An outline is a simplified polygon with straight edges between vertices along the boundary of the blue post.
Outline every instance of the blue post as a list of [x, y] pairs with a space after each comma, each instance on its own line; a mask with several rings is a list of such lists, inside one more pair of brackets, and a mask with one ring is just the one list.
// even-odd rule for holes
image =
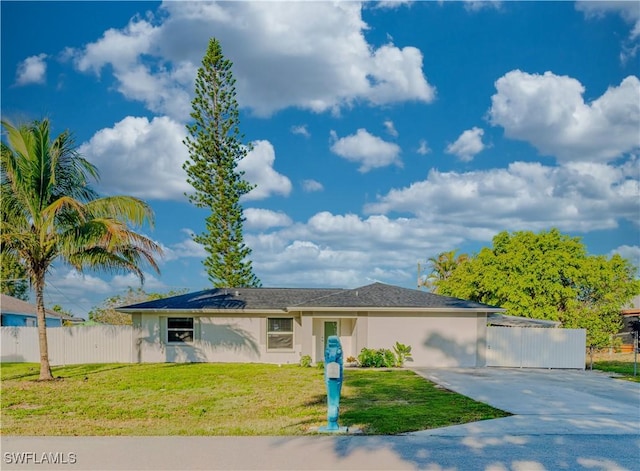
[[327, 341], [327, 345], [325, 351], [325, 365], [324, 376], [327, 389], [327, 402], [328, 410], [327, 415], [328, 421], [328, 425], [324, 427], [320, 427], [318, 431], [327, 432], [342, 432], [346, 431], [346, 427], [340, 427], [338, 424], [339, 406], [341, 390], [343, 379], [343, 354], [340, 342], [338, 336], [330, 336]]

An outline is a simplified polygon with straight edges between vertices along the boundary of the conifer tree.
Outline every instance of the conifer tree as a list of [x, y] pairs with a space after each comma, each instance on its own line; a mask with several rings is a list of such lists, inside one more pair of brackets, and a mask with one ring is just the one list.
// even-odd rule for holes
[[237, 287], [260, 286], [260, 282], [253, 272], [249, 257], [251, 250], [243, 242], [243, 210], [239, 199], [253, 188], [243, 177], [244, 173], [237, 170], [237, 164], [247, 155], [248, 147], [242, 144], [239, 126], [239, 114], [231, 61], [224, 58], [219, 41], [212, 37], [197, 74], [191, 116], [193, 122], [187, 125], [188, 135], [184, 142], [189, 152], [189, 158], [183, 166], [188, 176], [187, 180], [196, 191], [187, 197], [196, 207], [209, 209], [211, 213], [206, 219], [206, 231], [194, 236], [194, 240], [204, 246], [208, 254], [203, 263], [214, 287]]

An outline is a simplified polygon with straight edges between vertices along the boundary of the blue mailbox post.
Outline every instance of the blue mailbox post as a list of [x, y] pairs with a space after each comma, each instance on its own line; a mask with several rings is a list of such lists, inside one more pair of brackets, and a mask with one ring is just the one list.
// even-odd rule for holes
[[319, 428], [319, 431], [326, 432], [345, 432], [347, 428], [338, 426], [339, 405], [341, 390], [343, 379], [343, 354], [339, 338], [336, 336], [330, 336], [327, 341], [327, 345], [325, 351], [325, 365], [324, 376], [327, 389], [328, 425]]

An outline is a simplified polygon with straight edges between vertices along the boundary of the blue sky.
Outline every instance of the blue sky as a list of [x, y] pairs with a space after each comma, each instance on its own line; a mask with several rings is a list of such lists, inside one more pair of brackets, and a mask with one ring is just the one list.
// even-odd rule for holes
[[[206, 212], [190, 205], [183, 193], [190, 191], [181, 166], [188, 155], [184, 144], [194, 78], [211, 36], [220, 40], [225, 56], [234, 63], [242, 131], [254, 149], [240, 165], [256, 189], [245, 197], [245, 240], [252, 249], [253, 270], [265, 286], [354, 287], [377, 281], [415, 288], [418, 263], [443, 251], [476, 252], [501, 231], [558, 229], [582, 238], [591, 254], [621, 254], [640, 266], [640, 181], [638, 159], [640, 147], [640, 5], [636, 2], [221, 2], [1, 2], [2, 118], [18, 122], [49, 117], [57, 133], [71, 129], [84, 156], [98, 166], [102, 177], [96, 188], [103, 194], [131, 194], [147, 200], [155, 211], [156, 227], [146, 233], [165, 248], [160, 275], [149, 271], [144, 289], [150, 292], [210, 287], [202, 265], [205, 252], [191, 240], [191, 234], [203, 231]], [[82, 316], [105, 299], [140, 284], [130, 275], [79, 274], [58, 263], [48, 276], [46, 300]]]

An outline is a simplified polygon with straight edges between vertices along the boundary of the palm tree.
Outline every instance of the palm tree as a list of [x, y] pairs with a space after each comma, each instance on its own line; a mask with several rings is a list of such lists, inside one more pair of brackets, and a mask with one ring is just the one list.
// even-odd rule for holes
[[99, 197], [88, 183], [89, 179], [98, 179], [98, 169], [78, 154], [71, 135], [67, 130], [52, 140], [50, 136], [50, 124], [47, 119], [16, 127], [3, 119], [7, 142], [1, 142], [1, 192], [2, 226], [0, 232], [1, 249], [18, 257], [24, 264], [36, 297], [40, 355], [40, 381], [53, 379], [49, 363], [44, 302], [45, 277], [52, 263], [58, 258], [80, 271], [90, 268], [111, 272], [132, 271], [144, 282], [141, 262], [147, 262], [157, 273], [159, 269], [153, 255], [162, 255], [161, 248], [151, 240], [130, 228], [153, 224], [153, 211], [144, 201], [128, 196]]
[[437, 255], [437, 257], [429, 257], [428, 262], [432, 268], [424, 283], [432, 292], [437, 293], [438, 291], [438, 286], [440, 282], [449, 278], [458, 265], [468, 260], [469, 256], [466, 254], [457, 255], [457, 250], [451, 250], [453, 251], [443, 252]]

